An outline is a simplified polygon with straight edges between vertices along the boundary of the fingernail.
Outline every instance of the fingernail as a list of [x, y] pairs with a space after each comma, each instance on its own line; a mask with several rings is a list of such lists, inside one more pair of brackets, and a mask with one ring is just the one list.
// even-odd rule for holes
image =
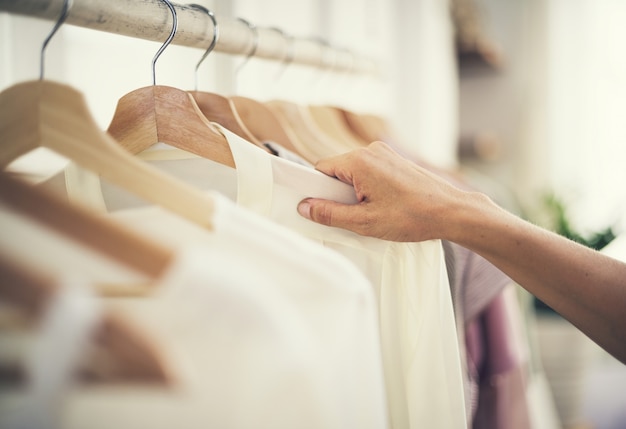
[[311, 207], [309, 202], [307, 201], [303, 201], [298, 204], [297, 209], [298, 213], [302, 216], [308, 219], [310, 219], [310, 209]]

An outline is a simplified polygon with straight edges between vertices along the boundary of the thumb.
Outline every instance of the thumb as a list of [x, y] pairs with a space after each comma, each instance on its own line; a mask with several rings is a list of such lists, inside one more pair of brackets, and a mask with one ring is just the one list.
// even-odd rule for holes
[[349, 227], [349, 220], [353, 217], [354, 205], [344, 204], [329, 200], [312, 198], [308, 198], [301, 201], [298, 205], [297, 209], [299, 214], [308, 219], [321, 224], [329, 226], [344, 228]]

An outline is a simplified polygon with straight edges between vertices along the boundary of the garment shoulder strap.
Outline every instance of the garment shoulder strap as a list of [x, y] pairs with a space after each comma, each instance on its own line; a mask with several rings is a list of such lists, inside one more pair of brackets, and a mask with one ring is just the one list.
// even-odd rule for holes
[[237, 191], [238, 195], [237, 200], [238, 205], [245, 207], [258, 213], [264, 215], [269, 215], [271, 207], [273, 184], [273, 175], [271, 159], [271, 155], [218, 124], [214, 123], [224, 135], [228, 142], [235, 162], [237, 173]]

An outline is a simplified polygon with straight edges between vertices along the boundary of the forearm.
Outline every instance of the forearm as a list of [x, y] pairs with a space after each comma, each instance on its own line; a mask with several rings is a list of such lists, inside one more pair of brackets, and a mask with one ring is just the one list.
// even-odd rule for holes
[[501, 209], [482, 194], [465, 192], [432, 173], [401, 157], [384, 143], [374, 142], [367, 147], [318, 162], [315, 167], [326, 174], [354, 186], [358, 204], [346, 204], [313, 198], [302, 201], [297, 208], [301, 215], [318, 223], [347, 229], [363, 235], [377, 237], [385, 240], [418, 242], [433, 239], [445, 239], [459, 244], [485, 257], [523, 287], [553, 308], [609, 352], [626, 364], [626, 265], [533, 225]]
[[617, 358], [626, 364], [626, 317], [624, 310], [626, 303], [626, 264], [622, 263], [527, 222], [499, 208], [484, 196], [479, 194], [463, 194], [463, 200], [451, 217], [453, 223], [447, 231], [447, 238], [482, 255], [530, 292], [549, 305]]

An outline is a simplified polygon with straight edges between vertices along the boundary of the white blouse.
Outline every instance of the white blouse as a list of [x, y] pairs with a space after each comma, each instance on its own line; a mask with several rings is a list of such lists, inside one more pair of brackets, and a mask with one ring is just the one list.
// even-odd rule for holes
[[[161, 143], [139, 155], [157, 167], [203, 189], [225, 189], [225, 193], [239, 204], [346, 256], [370, 280], [377, 298], [385, 379], [391, 428], [441, 427], [450, 428], [466, 428], [466, 422], [460, 359], [449, 285], [441, 242], [397, 243], [358, 235], [348, 231], [316, 224], [301, 217], [296, 210], [297, 203], [305, 197], [320, 197], [348, 203], [357, 202], [352, 187], [313, 169], [273, 156], [215, 123], [227, 138], [237, 166], [236, 170]], [[193, 176], [180, 167], [186, 164], [192, 172], [204, 172]], [[206, 177], [221, 177], [220, 181], [207, 183]], [[233, 195], [233, 181], [236, 185], [236, 195]]]
[[374, 286], [379, 306], [382, 348], [392, 428], [442, 427], [463, 429], [466, 425], [462, 378], [454, 317], [443, 251], [440, 241], [416, 243], [397, 243], [361, 236], [345, 230], [320, 225], [302, 218], [296, 211], [297, 203], [305, 197], [325, 198], [348, 203], [357, 202], [352, 187], [319, 172], [268, 154], [220, 126], [227, 138], [237, 167], [238, 203], [270, 218], [279, 223], [344, 254], [368, 277]]

